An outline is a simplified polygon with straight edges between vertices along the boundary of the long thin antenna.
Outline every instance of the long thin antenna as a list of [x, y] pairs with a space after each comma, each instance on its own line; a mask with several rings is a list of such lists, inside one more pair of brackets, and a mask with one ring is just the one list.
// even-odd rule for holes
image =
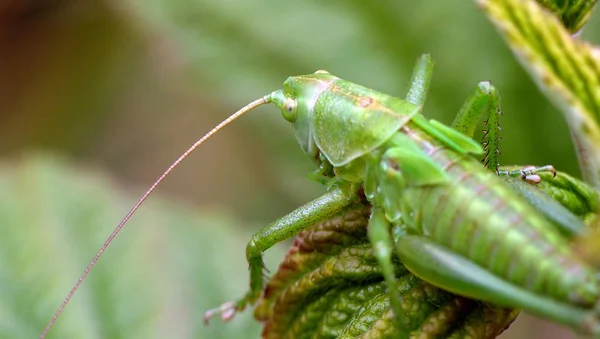
[[108, 238], [88, 265], [85, 270], [72, 288], [59, 307], [41, 335], [39, 339], [44, 339], [51, 328], [83, 281], [104, 252], [135, 212], [155, 189], [182, 161], [191, 153], [208, 139], [221, 129], [244, 114], [259, 106], [270, 102], [269, 95], [252, 102], [239, 110], [223, 121], [207, 133], [190, 147], [165, 171], [143, 195], [122, 220]]

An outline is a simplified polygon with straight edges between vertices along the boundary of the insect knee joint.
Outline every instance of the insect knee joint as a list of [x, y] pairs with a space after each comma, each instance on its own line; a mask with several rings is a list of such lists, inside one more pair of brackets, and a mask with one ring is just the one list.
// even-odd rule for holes
[[258, 239], [256, 235], [253, 235], [251, 239], [248, 243], [246, 247], [246, 257], [248, 261], [252, 261], [251, 260], [261, 256], [263, 250]]

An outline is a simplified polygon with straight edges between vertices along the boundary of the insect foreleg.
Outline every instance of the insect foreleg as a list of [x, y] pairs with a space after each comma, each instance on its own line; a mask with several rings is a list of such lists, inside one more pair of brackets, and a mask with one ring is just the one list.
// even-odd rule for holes
[[368, 236], [374, 251], [374, 254], [380, 264], [384, 278], [388, 287], [388, 291], [392, 308], [399, 328], [402, 321], [401, 317], [403, 313], [401, 298], [396, 280], [396, 276], [395, 267], [392, 262], [392, 257], [394, 249], [392, 238], [390, 232], [391, 225], [387, 219], [384, 212], [381, 208], [373, 208], [368, 226]]
[[237, 301], [225, 303], [221, 307], [205, 312], [204, 321], [208, 322], [214, 315], [221, 314], [221, 318], [226, 321], [232, 319], [238, 311], [244, 310], [247, 306], [256, 302], [262, 293], [265, 282], [263, 274], [264, 266], [262, 253], [274, 245], [280, 242], [295, 236], [308, 227], [314, 224], [330, 218], [351, 204], [359, 201], [358, 186], [353, 184], [342, 184], [333, 188], [322, 196], [306, 204], [287, 215], [277, 220], [253, 235], [246, 248], [246, 255], [250, 272], [250, 288], [244, 297]]
[[531, 166], [527, 166], [520, 169], [514, 170], [497, 170], [498, 175], [502, 176], [519, 177], [525, 181], [532, 184], [537, 184], [542, 180], [538, 173], [548, 172], [552, 173], [555, 178], [556, 172], [555, 168], [551, 165], [546, 165], [539, 167]]

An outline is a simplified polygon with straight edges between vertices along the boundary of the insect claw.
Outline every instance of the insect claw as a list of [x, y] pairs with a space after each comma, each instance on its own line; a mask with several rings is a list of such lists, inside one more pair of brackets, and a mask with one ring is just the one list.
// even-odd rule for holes
[[227, 302], [219, 307], [205, 312], [203, 318], [205, 326], [209, 324], [211, 318], [218, 314], [221, 314], [221, 319], [224, 321], [229, 321], [234, 318], [237, 311], [236, 302]]
[[555, 168], [551, 165], [548, 165], [548, 170], [552, 172], [553, 176], [553, 178], [555, 178], [557, 174], [557, 172]]
[[226, 322], [231, 320], [235, 317], [236, 311], [234, 307], [227, 309], [221, 314], [221, 319]]

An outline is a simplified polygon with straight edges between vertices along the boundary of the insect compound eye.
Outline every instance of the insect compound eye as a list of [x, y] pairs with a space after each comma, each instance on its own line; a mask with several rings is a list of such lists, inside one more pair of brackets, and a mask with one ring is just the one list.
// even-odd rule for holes
[[318, 70], [313, 74], [330, 74], [328, 71], [324, 70]]
[[296, 119], [297, 113], [297, 102], [296, 100], [292, 98], [288, 98], [285, 103], [283, 111], [283, 117], [288, 121], [293, 123]]

